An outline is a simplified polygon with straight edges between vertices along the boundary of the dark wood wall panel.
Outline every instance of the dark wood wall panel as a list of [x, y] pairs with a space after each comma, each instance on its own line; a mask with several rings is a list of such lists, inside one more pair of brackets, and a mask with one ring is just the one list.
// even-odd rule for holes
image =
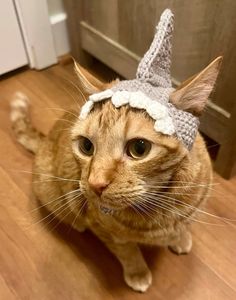
[[110, 1], [104, 0], [90, 0], [88, 1], [83, 1], [83, 12], [84, 10], [83, 20], [95, 28], [100, 31], [105, 35], [115, 40], [116, 41], [118, 41], [118, 0], [108, 0]]
[[[235, 107], [236, 83], [236, 1], [232, 0], [153, 0], [88, 0], [64, 0], [68, 15], [68, 23], [72, 46], [72, 54], [82, 63], [88, 60], [87, 52], [94, 56], [126, 78], [133, 78], [139, 61], [152, 42], [156, 26], [163, 10], [168, 7], [172, 10], [175, 16], [175, 28], [173, 42], [173, 52], [172, 69], [173, 83], [177, 84], [200, 71], [205, 67], [215, 58], [220, 55], [224, 56], [223, 64], [215, 92], [213, 93], [207, 109], [202, 119], [201, 130], [222, 145], [220, 153], [227, 153], [227, 149], [233, 146], [224, 145], [226, 138], [232, 140], [235, 135], [232, 128], [236, 127], [236, 123], [232, 115], [233, 107]], [[230, 167], [226, 167], [221, 173], [229, 177]]]
[[235, 106], [236, 100], [236, 33], [236, 1], [230, 0], [225, 0], [223, 1], [217, 1], [216, 10], [215, 16], [213, 22], [213, 32], [211, 38], [211, 57], [215, 57], [216, 55], [220, 54], [224, 56], [222, 67], [216, 88], [216, 90], [213, 98], [215, 103], [227, 111], [232, 112], [232, 107]]
[[[82, 20], [106, 36], [117, 42], [138, 56], [142, 57], [152, 41], [156, 25], [159, 19], [161, 13], [166, 7], [170, 7], [173, 11], [175, 15], [175, 29], [173, 41], [173, 52], [172, 73], [174, 78], [177, 82], [181, 82], [202, 69], [213, 59], [219, 55], [224, 55], [224, 62], [216, 94], [211, 100], [225, 110], [229, 112], [234, 100], [231, 93], [226, 97], [223, 96], [221, 86], [228, 87], [229, 83], [228, 77], [235, 71], [235, 63], [231, 61], [236, 56], [231, 53], [235, 51], [236, 43], [236, 1], [230, 0], [213, 0], [209, 1], [201, 0], [164, 0], [160, 1], [152, 0], [147, 1], [139, 0], [105, 0], [73, 1], [65, 1], [67, 7], [69, 2], [73, 3], [73, 13], [75, 18], [76, 13], [81, 16], [80, 21]], [[80, 29], [77, 22], [77, 27], [74, 26], [73, 31], [77, 28], [77, 35], [78, 37]], [[77, 37], [77, 42], [72, 44], [75, 49], [80, 42]]]

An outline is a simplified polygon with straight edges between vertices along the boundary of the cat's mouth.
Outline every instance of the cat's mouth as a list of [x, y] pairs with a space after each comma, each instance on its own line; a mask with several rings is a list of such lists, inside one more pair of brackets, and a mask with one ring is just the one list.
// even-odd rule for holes
[[125, 203], [119, 199], [118, 200], [113, 198], [111, 202], [111, 200], [110, 198], [104, 197], [105, 196], [100, 197], [93, 195], [92, 195], [88, 198], [90, 198], [97, 208], [101, 213], [111, 215], [116, 212], [124, 209], [127, 208], [127, 203]]

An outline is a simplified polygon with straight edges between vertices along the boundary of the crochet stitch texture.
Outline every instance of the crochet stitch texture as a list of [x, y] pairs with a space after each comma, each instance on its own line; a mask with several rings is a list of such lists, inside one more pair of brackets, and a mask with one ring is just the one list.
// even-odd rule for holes
[[166, 9], [162, 14], [152, 44], [140, 62], [138, 67], [135, 80], [124, 80], [119, 82], [110, 89], [102, 92], [91, 95], [81, 110], [80, 119], [85, 119], [93, 107], [95, 102], [111, 98], [113, 105], [117, 108], [123, 105], [129, 105], [132, 107], [145, 110], [152, 119], [155, 120], [154, 129], [158, 132], [168, 135], [173, 135], [185, 145], [187, 149], [191, 149], [195, 139], [198, 130], [199, 122], [198, 118], [187, 112], [177, 109], [174, 105], [169, 102], [169, 96], [175, 90], [172, 88], [170, 71], [171, 63], [171, 52], [172, 46], [171, 41], [173, 30], [173, 22], [174, 16], [170, 10]]

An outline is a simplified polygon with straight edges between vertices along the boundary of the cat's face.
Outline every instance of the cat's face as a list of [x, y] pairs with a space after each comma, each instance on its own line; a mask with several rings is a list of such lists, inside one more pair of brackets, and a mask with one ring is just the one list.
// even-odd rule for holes
[[[189, 153], [182, 143], [174, 137], [161, 134], [154, 131], [154, 121], [141, 110], [135, 110], [126, 106], [116, 109], [109, 99], [107, 102], [97, 103], [94, 109], [85, 120], [78, 120], [72, 130], [72, 148], [81, 170], [81, 189], [87, 198], [101, 207], [117, 209], [121, 209], [131, 205], [134, 207], [140, 203], [145, 204], [145, 199], [152, 199], [163, 186], [167, 187], [174, 173], [181, 170], [181, 164]], [[179, 109], [184, 110], [198, 116], [203, 111], [218, 74], [222, 57], [218, 57], [206, 68], [196, 76], [185, 82], [175, 91], [170, 96], [170, 102]], [[82, 90], [87, 96], [110, 88], [115, 82], [103, 84], [81, 67], [75, 63], [75, 68], [79, 81]]]
[[143, 112], [126, 107], [116, 109], [109, 101], [105, 103], [97, 105], [92, 113], [83, 121], [78, 120], [72, 131], [72, 141], [74, 155], [78, 161], [81, 168], [81, 189], [86, 196], [97, 205], [102, 207], [116, 209], [121, 209], [131, 205], [135, 206], [151, 193], [161, 189], [161, 185], [166, 185], [173, 173], [178, 167], [178, 165], [185, 155], [187, 155], [187, 151], [177, 139], [159, 134], [154, 129], [153, 124], [153, 120]]

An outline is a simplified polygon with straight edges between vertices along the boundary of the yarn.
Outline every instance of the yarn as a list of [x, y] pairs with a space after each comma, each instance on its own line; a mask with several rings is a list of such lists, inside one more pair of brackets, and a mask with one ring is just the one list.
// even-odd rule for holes
[[167, 9], [162, 13], [152, 44], [140, 62], [138, 67], [135, 80], [126, 80], [120, 81], [110, 89], [91, 95], [88, 102], [83, 106], [80, 115], [80, 119], [85, 119], [92, 109], [95, 102], [111, 98], [113, 105], [117, 108], [127, 104], [134, 108], [145, 110], [152, 119], [155, 120], [154, 126], [154, 130], [166, 135], [173, 135], [184, 144], [187, 149], [191, 149], [195, 139], [198, 130], [199, 122], [198, 118], [190, 113], [178, 109], [169, 102], [170, 95], [174, 90], [171, 84], [171, 76], [170, 72], [171, 60], [171, 50], [172, 48], [171, 41], [173, 30], [173, 21], [174, 17], [171, 10]]

